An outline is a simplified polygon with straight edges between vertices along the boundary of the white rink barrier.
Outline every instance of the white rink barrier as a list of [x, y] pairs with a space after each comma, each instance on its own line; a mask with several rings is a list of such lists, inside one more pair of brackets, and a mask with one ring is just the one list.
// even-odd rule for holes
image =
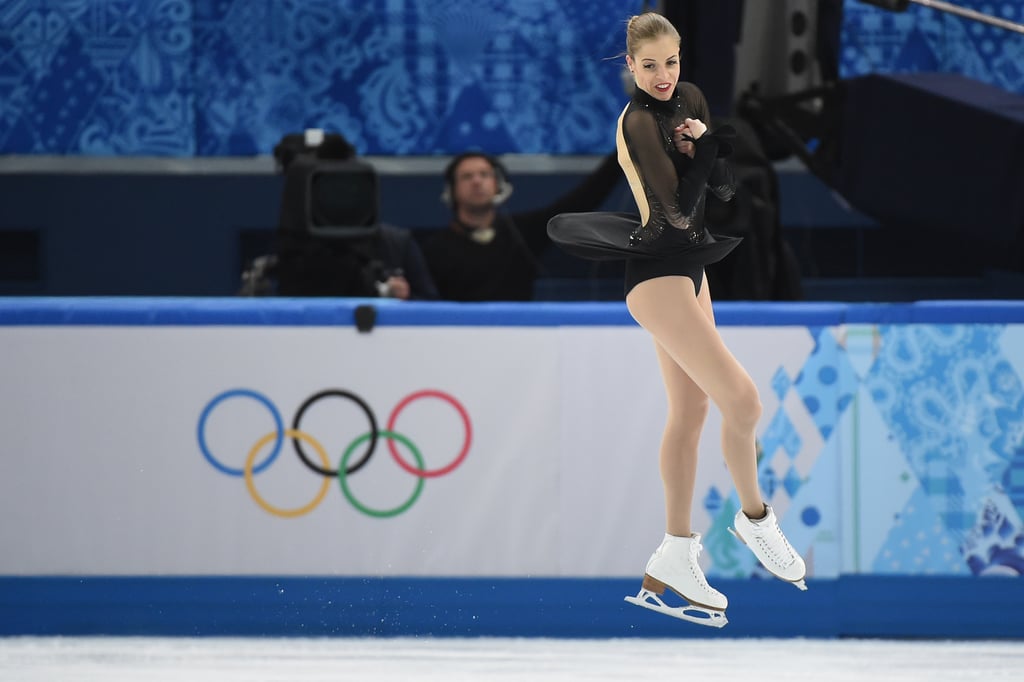
[[[664, 528], [657, 460], [665, 400], [650, 340], [619, 304], [443, 304], [346, 300], [96, 299], [0, 299], [0, 374], [7, 452], [0, 462], [0, 573], [11, 581], [45, 581], [59, 593], [62, 579], [86, 579], [103, 594], [112, 580], [201, 581], [203, 594], [224, 594], [223, 580], [283, 581], [309, 597], [310, 579], [363, 594], [352, 603], [377, 604], [373, 595], [405, 590], [430, 601], [431, 585], [465, 591], [493, 581], [519, 601], [539, 584], [564, 593], [588, 584], [632, 590]], [[1020, 581], [987, 581], [982, 576], [1018, 576], [1024, 569], [1021, 512], [1024, 507], [1024, 304], [971, 302], [955, 304], [717, 304], [723, 337], [759, 386], [764, 410], [758, 438], [761, 485], [795, 547], [807, 558], [813, 599], [840, 600], [846, 586], [871, 578], [951, 580], [1021, 594]], [[703, 534], [708, 578], [744, 592], [768, 582], [751, 555], [726, 532], [738, 503], [718, 448], [719, 415], [713, 408], [702, 443], [694, 525]], [[359, 307], [374, 307], [377, 324], [368, 332], [353, 325]]]

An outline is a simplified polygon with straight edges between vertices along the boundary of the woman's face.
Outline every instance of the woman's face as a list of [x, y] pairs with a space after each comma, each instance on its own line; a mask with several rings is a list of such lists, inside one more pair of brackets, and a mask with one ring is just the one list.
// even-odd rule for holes
[[680, 70], [679, 45], [672, 36], [667, 35], [641, 43], [632, 56], [627, 55], [627, 64], [633, 72], [638, 87], [657, 99], [666, 101], [672, 97], [679, 78]]

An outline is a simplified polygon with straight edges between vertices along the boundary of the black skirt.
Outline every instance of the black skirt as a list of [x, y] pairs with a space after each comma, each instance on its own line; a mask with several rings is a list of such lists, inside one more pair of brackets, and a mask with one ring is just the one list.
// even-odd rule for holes
[[698, 292], [704, 266], [719, 261], [731, 252], [743, 239], [736, 237], [715, 236], [705, 229], [703, 237], [700, 242], [692, 242], [683, 231], [669, 227], [656, 239], [636, 246], [630, 245], [629, 235], [641, 224], [638, 214], [611, 212], [561, 213], [549, 221], [547, 231], [553, 242], [568, 253], [584, 259], [601, 261], [626, 260], [625, 294], [642, 281], [662, 276], [681, 275], [691, 277]]

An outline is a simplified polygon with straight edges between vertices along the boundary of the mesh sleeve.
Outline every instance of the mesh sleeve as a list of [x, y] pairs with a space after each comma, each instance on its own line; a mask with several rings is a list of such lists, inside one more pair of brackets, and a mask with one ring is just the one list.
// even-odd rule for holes
[[[722, 156], [714, 161], [707, 183], [710, 190], [721, 200], [728, 201], [734, 196], [736, 187], [735, 180], [730, 164]], [[687, 83], [684, 93], [685, 97], [692, 102], [692, 110], [696, 112], [697, 118], [706, 124], [711, 132], [711, 125], [712, 117], [708, 103], [702, 91], [695, 85]]]

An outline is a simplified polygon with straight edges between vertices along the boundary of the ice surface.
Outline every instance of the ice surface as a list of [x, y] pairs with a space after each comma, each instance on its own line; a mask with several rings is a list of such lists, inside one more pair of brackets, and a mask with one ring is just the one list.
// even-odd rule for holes
[[582, 680], [704, 680], [712, 682], [779, 680], [790, 682], [947, 682], [1020, 680], [1024, 664], [1024, 641], [922, 641], [766, 639], [633, 639], [587, 640], [546, 639], [360, 638], [236, 638], [0, 637], [0, 679], [4, 682], [131, 682], [166, 681], [213, 682], [253, 681], [310, 682], [352, 680], [372, 682], [517, 680], [558, 682]]

